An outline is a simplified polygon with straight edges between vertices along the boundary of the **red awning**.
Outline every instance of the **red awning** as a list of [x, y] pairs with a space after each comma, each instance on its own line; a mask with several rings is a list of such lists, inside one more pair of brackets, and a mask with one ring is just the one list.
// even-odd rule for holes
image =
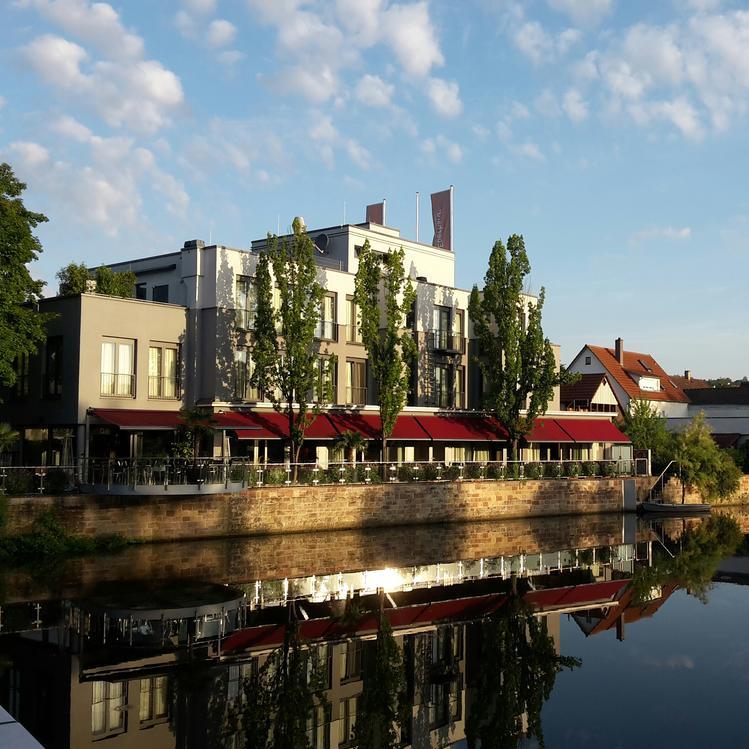
[[574, 441], [572, 437], [558, 424], [556, 420], [549, 418], [537, 418], [529, 434], [525, 438], [528, 443], [569, 443]]
[[101, 420], [125, 430], [175, 430], [182, 423], [178, 411], [163, 411], [136, 409], [106, 409], [96, 408], [91, 410], [92, 415]]
[[508, 436], [506, 431], [495, 419], [484, 416], [417, 416], [416, 418], [422, 427], [434, 441], [454, 442], [459, 441], [482, 442], [506, 441]]
[[405, 440], [414, 441], [429, 440], [430, 436], [421, 425], [416, 417], [411, 415], [400, 415], [397, 419], [392, 433], [390, 439], [395, 440]]
[[630, 443], [630, 438], [619, 430], [611, 421], [600, 419], [556, 419], [557, 422], [574, 441], [578, 443]]
[[351, 412], [352, 413], [331, 412], [327, 415], [337, 431], [341, 434], [347, 431], [351, 431], [360, 434], [367, 440], [376, 440], [380, 438], [381, 423], [379, 414], [374, 414]]
[[[283, 414], [274, 411], [266, 412], [246, 411], [248, 412], [227, 412], [216, 415], [230, 428], [235, 429], [237, 438], [250, 440], [287, 439], [289, 434], [287, 417]], [[306, 431], [306, 439], [334, 439], [338, 438], [338, 433], [325, 414], [318, 414]]]

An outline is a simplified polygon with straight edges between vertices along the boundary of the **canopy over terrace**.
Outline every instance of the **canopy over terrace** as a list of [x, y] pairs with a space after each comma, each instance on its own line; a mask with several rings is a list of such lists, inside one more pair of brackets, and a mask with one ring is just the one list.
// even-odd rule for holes
[[558, 418], [540, 417], [535, 422], [532, 429], [526, 437], [526, 459], [550, 460], [555, 459], [608, 459], [631, 458], [631, 442], [628, 436], [621, 432], [609, 419], [595, 418], [578, 419], [574, 418]]

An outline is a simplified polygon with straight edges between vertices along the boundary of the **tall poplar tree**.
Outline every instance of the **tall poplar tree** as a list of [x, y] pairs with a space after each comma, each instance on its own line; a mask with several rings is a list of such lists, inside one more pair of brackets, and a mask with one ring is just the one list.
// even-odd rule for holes
[[367, 351], [370, 370], [376, 386], [381, 419], [382, 460], [387, 461], [387, 442], [394, 428], [398, 415], [405, 406], [409, 388], [411, 367], [416, 354], [416, 344], [411, 330], [406, 329], [405, 320], [416, 298], [415, 290], [404, 272], [404, 252], [402, 248], [383, 254], [373, 252], [367, 239], [359, 255], [359, 264], [355, 280], [355, 292], [354, 299], [360, 311], [362, 340]]
[[[257, 305], [254, 334], [252, 384], [261, 390], [277, 412], [287, 417], [292, 460], [297, 463], [307, 429], [320, 409], [322, 401], [330, 399], [331, 393], [321, 386], [315, 335], [324, 289], [317, 279], [314, 245], [300, 220], [295, 218], [292, 237], [281, 241], [274, 235], [268, 235], [268, 248], [259, 257], [256, 274]], [[274, 283], [278, 290], [278, 305], [273, 305]], [[327, 366], [335, 366], [334, 361], [328, 361]]]
[[13, 362], [20, 356], [34, 354], [46, 338], [45, 325], [48, 316], [40, 313], [34, 308], [34, 304], [41, 296], [44, 282], [35, 280], [30, 275], [28, 264], [36, 259], [42, 250], [40, 242], [33, 232], [37, 225], [48, 220], [43, 214], [30, 211], [25, 207], [21, 195], [27, 186], [16, 178], [10, 165], [3, 162], [0, 166], [0, 384], [11, 386], [17, 380]]
[[526, 305], [523, 290], [525, 279], [531, 270], [522, 235], [511, 235], [506, 248], [500, 239], [493, 245], [483, 289], [474, 286], [469, 299], [469, 316], [473, 323], [480, 353], [478, 363], [484, 378], [484, 407], [496, 416], [508, 431], [512, 448], [512, 460], [517, 459], [519, 442], [531, 429], [537, 416], [544, 414], [555, 386], [561, 383], [563, 377], [557, 370], [552, 346], [542, 331], [542, 312], [546, 292], [542, 288], [536, 302], [530, 302]]

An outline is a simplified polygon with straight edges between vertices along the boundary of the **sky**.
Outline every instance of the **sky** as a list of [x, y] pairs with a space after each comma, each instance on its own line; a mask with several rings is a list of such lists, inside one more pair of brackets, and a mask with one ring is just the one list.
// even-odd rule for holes
[[303, 215], [309, 228], [364, 221], [365, 204], [387, 198], [387, 223], [414, 239], [416, 192], [421, 194], [420, 240], [432, 238], [428, 194], [454, 185], [456, 281], [464, 289], [482, 281], [493, 241], [523, 233], [533, 269], [528, 289], [545, 287], [544, 332], [562, 347], [562, 362], [569, 362], [585, 343], [610, 346], [621, 335], [627, 349], [652, 353], [669, 372], [737, 378], [749, 374], [749, 194], [746, 189], [749, 146], [749, 5], [727, 0], [450, 0], [123, 0], [116, 4], [83, 0], [0, 0], [0, 155], [28, 185], [25, 204], [50, 218], [37, 232], [45, 249], [33, 271], [56, 292], [55, 271], [72, 260], [90, 265], [177, 250], [189, 238], [241, 248]]

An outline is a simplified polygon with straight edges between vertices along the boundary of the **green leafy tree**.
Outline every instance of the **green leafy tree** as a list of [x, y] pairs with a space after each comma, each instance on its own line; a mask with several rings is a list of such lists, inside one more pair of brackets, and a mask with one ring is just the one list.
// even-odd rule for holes
[[685, 501], [687, 487], [696, 487], [703, 498], [708, 501], [720, 497], [726, 497], [737, 490], [741, 475], [741, 471], [729, 454], [721, 450], [713, 440], [711, 431], [705, 421], [704, 412], [693, 418], [689, 425], [674, 436], [674, 456], [679, 464], [682, 482], [682, 502]]
[[360, 433], [348, 430], [346, 430], [340, 436], [336, 442], [335, 447], [342, 450], [348, 454], [348, 461], [355, 464], [357, 453], [362, 452], [366, 449], [368, 442]]
[[651, 451], [652, 458], [657, 471], [666, 466], [668, 462], [674, 458], [674, 444], [673, 435], [666, 429], [666, 421], [648, 401], [638, 399], [630, 401], [628, 410], [624, 415], [623, 430], [630, 438], [635, 449], [647, 449]]
[[103, 295], [115, 296], [125, 298], [133, 298], [135, 291], [136, 275], [131, 271], [116, 272], [106, 266], [101, 266], [95, 271], [96, 288], [96, 292]]
[[172, 453], [174, 457], [190, 460], [196, 465], [199, 456], [201, 444], [206, 437], [212, 434], [215, 421], [210, 413], [198, 407], [182, 408], [180, 412], [180, 425], [177, 431], [177, 438], [172, 448]]
[[63, 296], [81, 294], [86, 292], [88, 288], [88, 282], [92, 280], [91, 273], [84, 263], [71, 263], [57, 271], [56, 277], [59, 283], [59, 294]]
[[35, 280], [30, 275], [28, 264], [36, 259], [42, 250], [41, 245], [33, 230], [48, 219], [42, 214], [29, 211], [25, 206], [21, 196], [27, 186], [16, 178], [10, 165], [3, 162], [0, 166], [0, 384], [11, 386], [16, 382], [14, 363], [20, 356], [34, 354], [46, 338], [45, 325], [50, 316], [38, 312], [34, 304], [41, 297], [44, 282]]
[[[480, 662], [475, 689], [474, 709], [469, 713], [466, 725], [466, 738], [469, 749], [516, 749], [524, 735], [536, 739], [540, 747], [544, 746], [541, 716], [543, 706], [550, 696], [558, 673], [564, 669], [571, 669], [581, 666], [580, 660], [557, 654], [553, 640], [548, 634], [541, 620], [521, 598], [513, 595], [506, 605], [474, 627], [480, 643]], [[523, 721], [525, 715], [527, 728], [524, 732]]]
[[405, 405], [409, 389], [411, 368], [416, 354], [416, 344], [411, 330], [406, 329], [405, 320], [416, 298], [416, 294], [404, 271], [404, 249], [392, 250], [385, 254], [375, 253], [366, 240], [359, 255], [359, 264], [355, 280], [355, 300], [361, 315], [361, 337], [367, 351], [370, 371], [376, 386], [381, 419], [382, 460], [387, 461], [387, 442], [391, 435], [398, 416]]
[[474, 286], [469, 299], [469, 315], [472, 321], [480, 352], [478, 363], [484, 379], [484, 407], [496, 416], [508, 431], [512, 449], [512, 458], [517, 459], [519, 442], [531, 429], [536, 418], [545, 413], [555, 386], [561, 384], [563, 376], [557, 369], [551, 343], [542, 333], [542, 314], [546, 290], [542, 288], [536, 302], [527, 302], [527, 320], [524, 325], [526, 303], [523, 291], [525, 280], [531, 270], [522, 235], [511, 235], [505, 246], [500, 239], [493, 245], [483, 289]]
[[13, 429], [10, 424], [3, 422], [0, 425], [0, 456], [10, 449], [12, 445], [16, 443], [20, 436], [19, 432]]
[[[292, 460], [297, 463], [307, 429], [324, 402], [332, 399], [331, 378], [320, 378], [319, 347], [314, 343], [324, 290], [318, 281], [314, 245], [300, 221], [295, 218], [292, 237], [280, 241], [275, 235], [268, 235], [268, 249], [259, 256], [256, 274], [257, 306], [254, 335], [253, 358], [255, 366], [251, 382], [268, 397], [276, 411], [285, 415], [288, 420]], [[273, 281], [279, 293], [278, 308], [273, 305]], [[335, 358], [323, 362], [323, 366], [335, 367]], [[321, 388], [321, 379], [329, 382], [326, 388]]]

